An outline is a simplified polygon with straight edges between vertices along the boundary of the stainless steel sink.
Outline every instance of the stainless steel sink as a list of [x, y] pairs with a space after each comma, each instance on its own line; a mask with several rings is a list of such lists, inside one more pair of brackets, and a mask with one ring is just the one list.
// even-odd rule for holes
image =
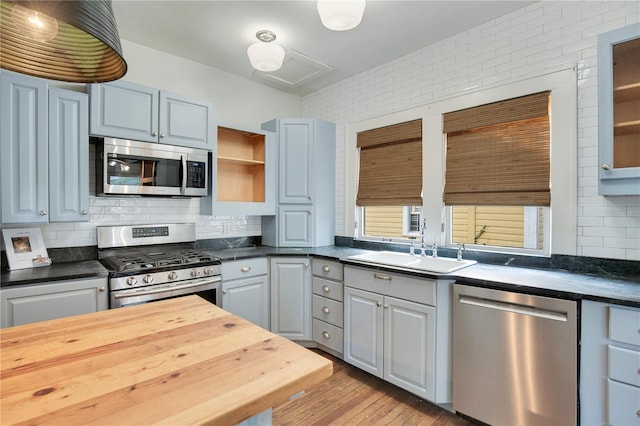
[[449, 273], [472, 265], [478, 262], [474, 260], [460, 260], [449, 258], [442, 258], [444, 257], [435, 258], [427, 256], [417, 256], [404, 253], [384, 251], [374, 252], [358, 255], [350, 256], [346, 259], [369, 263], [400, 267], [437, 273]]

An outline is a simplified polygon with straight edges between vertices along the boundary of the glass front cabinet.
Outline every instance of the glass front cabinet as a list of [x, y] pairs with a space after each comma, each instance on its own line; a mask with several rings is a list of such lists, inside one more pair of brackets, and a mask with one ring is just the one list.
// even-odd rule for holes
[[599, 195], [640, 195], [640, 22], [632, 25], [599, 35], [598, 40], [598, 82], [599, 118], [598, 122], [599, 134]]

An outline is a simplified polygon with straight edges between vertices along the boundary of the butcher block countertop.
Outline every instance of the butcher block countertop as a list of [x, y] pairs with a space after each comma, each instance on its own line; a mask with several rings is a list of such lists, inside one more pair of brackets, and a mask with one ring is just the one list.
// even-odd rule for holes
[[0, 408], [2, 425], [19, 424], [187, 425], [192, 424], [235, 424], [283, 402], [293, 395], [321, 382], [332, 374], [332, 362], [288, 340], [243, 320], [196, 296], [188, 296], [174, 299], [2, 329], [1, 334]]

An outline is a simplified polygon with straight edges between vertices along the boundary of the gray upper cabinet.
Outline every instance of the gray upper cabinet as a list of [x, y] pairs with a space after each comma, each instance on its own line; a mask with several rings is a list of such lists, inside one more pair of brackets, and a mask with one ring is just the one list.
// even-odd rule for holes
[[2, 212], [2, 223], [39, 223], [88, 220], [89, 197], [88, 180], [88, 102], [86, 94], [59, 89], [49, 89], [46, 80], [31, 77], [2, 70], [0, 77], [2, 97], [0, 104], [0, 117], [3, 124], [0, 131]]
[[598, 85], [599, 173], [599, 195], [640, 195], [640, 71], [640, 22], [632, 25], [599, 35], [598, 40]]
[[261, 128], [277, 133], [278, 160], [277, 195], [278, 203], [275, 216], [262, 216], [262, 240], [265, 245], [288, 247], [310, 247], [334, 244], [335, 219], [335, 124], [315, 119], [280, 119], [264, 123]]
[[108, 83], [89, 85], [91, 107], [90, 122], [90, 131], [92, 135], [161, 143], [210, 150], [213, 143], [212, 103], [124, 81], [117, 81]]

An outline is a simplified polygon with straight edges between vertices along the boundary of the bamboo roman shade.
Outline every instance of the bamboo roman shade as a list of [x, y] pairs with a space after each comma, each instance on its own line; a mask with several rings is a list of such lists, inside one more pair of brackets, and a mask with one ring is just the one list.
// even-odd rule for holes
[[359, 182], [356, 202], [357, 206], [391, 206], [422, 205], [422, 120], [416, 120], [361, 132], [357, 136], [357, 146], [360, 151], [360, 159]]
[[447, 134], [446, 165], [446, 176], [444, 199], [446, 205], [505, 205], [550, 206], [550, 131], [549, 114], [550, 92], [543, 92], [444, 114], [443, 132]]

